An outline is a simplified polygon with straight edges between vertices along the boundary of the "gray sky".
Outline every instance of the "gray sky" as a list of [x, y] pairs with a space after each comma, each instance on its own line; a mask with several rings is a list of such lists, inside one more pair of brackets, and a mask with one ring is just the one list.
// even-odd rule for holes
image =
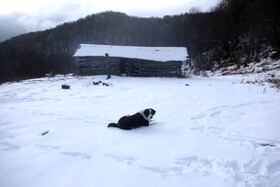
[[166, 15], [176, 15], [188, 12], [193, 7], [199, 7], [201, 11], [207, 11], [216, 5], [221, 0], [139, 0], [135, 1], [131, 0], [8, 0], [1, 2], [0, 11], [0, 42], [20, 34], [33, 31], [39, 31], [54, 27], [59, 24], [69, 21], [73, 21], [91, 14], [112, 10], [125, 13], [132, 16], [145, 17], [162, 17]]

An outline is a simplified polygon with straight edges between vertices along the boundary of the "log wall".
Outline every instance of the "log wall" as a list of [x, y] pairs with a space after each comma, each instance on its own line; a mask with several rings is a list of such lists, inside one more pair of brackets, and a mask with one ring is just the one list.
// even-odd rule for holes
[[[182, 63], [184, 62], [176, 61], [163, 62], [144, 60], [137, 59], [119, 58], [111, 57], [111, 75], [118, 75], [125, 74], [128, 76], [151, 77], [182, 77]], [[78, 57], [79, 71], [79, 75], [103, 75], [107, 74], [106, 69], [105, 57]]]

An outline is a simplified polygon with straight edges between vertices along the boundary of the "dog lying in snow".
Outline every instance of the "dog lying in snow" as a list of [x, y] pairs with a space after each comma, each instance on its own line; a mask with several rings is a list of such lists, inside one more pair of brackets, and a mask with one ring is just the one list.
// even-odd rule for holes
[[112, 123], [108, 124], [108, 127], [117, 127], [121, 129], [127, 130], [131, 130], [142, 126], [147, 126], [152, 125], [154, 124], [150, 123], [152, 119], [156, 112], [154, 109], [149, 108], [140, 111], [133, 115], [124, 116], [119, 119], [118, 123]]

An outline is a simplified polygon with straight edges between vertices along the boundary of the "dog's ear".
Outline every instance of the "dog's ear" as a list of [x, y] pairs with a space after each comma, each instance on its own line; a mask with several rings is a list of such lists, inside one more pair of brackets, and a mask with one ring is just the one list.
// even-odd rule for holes
[[150, 113], [149, 109], [146, 109], [144, 110], [144, 114], [147, 118], [150, 114]]

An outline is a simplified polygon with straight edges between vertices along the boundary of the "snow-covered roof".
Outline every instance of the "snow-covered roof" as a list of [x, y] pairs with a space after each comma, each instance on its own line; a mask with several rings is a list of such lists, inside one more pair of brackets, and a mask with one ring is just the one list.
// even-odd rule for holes
[[80, 44], [80, 48], [78, 49], [74, 55], [74, 57], [100, 56], [105, 56], [105, 53], [108, 53], [110, 57], [119, 57], [130, 58], [141, 59], [159, 61], [165, 62], [168, 61], [185, 61], [188, 55], [187, 50], [185, 47], [149, 47], [127, 46], [105, 45]]

